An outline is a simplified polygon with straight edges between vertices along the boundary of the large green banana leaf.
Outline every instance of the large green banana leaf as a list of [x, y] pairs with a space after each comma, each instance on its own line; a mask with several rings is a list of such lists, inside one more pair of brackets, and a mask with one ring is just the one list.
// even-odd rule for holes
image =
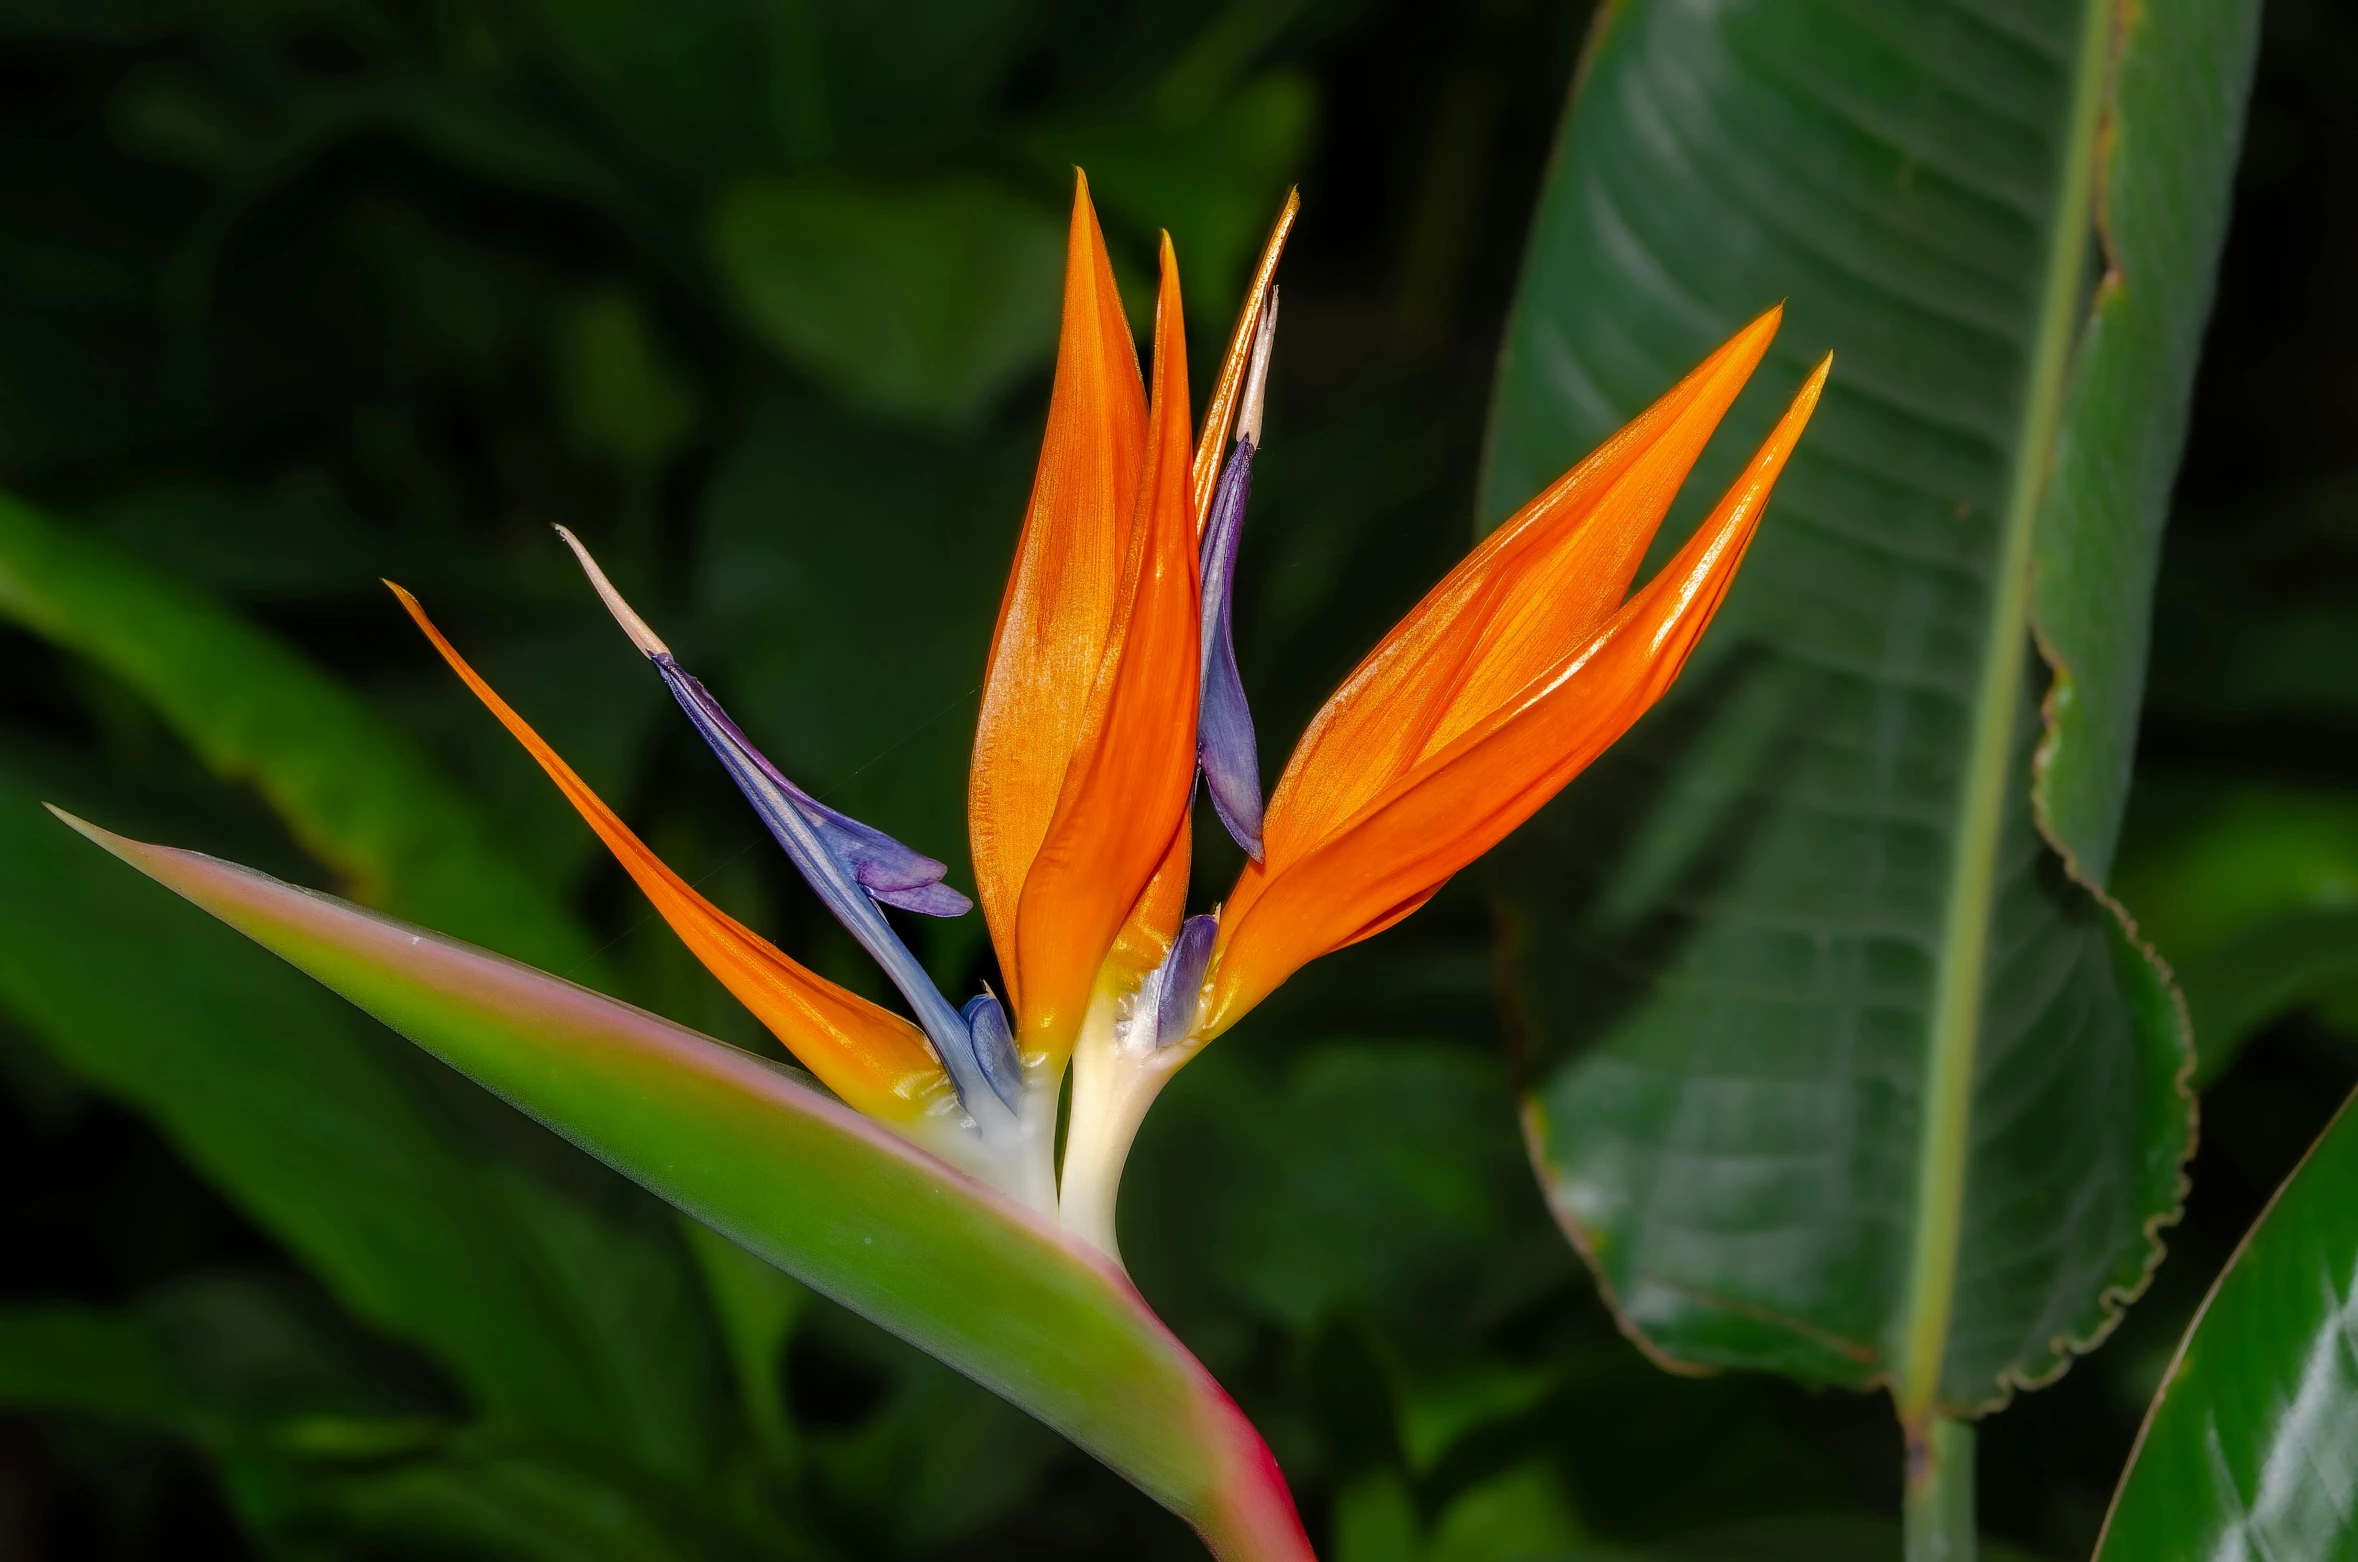
[[2100, 1340], [2156, 1263], [2190, 1148], [2189, 1039], [2166, 975], [2103, 893], [2136, 729], [2151, 581], [2221, 234], [2257, 26], [2250, 0], [1630, 0], [1605, 10], [1541, 202], [1499, 381], [1481, 517], [1493, 524], [1763, 307], [1788, 300], [1782, 339], [1696, 481], [1715, 495], [1810, 363], [1831, 347], [1834, 378], [1722, 617], [1665, 707], [1503, 853], [1517, 1015], [1529, 1042], [1528, 1136], [1550, 1201], [1638, 1340], [1673, 1364], [1767, 1367], [1813, 1382], [1888, 1387], [1910, 1428], [1991, 1408]]
[[2346, 1105], [2271, 1202], [2228, 1264], [2189, 1330], [2146, 1419], [2096, 1552], [2097, 1562], [2166, 1562], [2170, 1559], [2298, 1558], [2313, 1562], [2358, 1556], [2358, 1328], [2358, 1119]]
[[202, 854], [140, 844], [61, 815], [93, 841], [237, 928], [497, 1094], [738, 1243], [964, 1372], [1066, 1435], [1194, 1525], [1221, 1558], [1306, 1560], [1310, 1554], [1281, 1476], [1257, 1432], [1198, 1362], [1154, 1316], [1117, 1266], [1061, 1231], [843, 1107], [793, 1072], [531, 968]]

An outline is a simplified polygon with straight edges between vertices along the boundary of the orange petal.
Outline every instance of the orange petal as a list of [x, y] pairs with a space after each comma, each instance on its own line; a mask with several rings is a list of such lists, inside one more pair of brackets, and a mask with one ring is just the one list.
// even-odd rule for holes
[[1450, 743], [1549, 666], [1585, 642], [1621, 603], [1654, 533], [1713, 430], [1756, 366], [1781, 322], [1781, 307], [1754, 320], [1654, 404], [1487, 537], [1398, 624], [1347, 679], [1307, 729], [1272, 797], [1264, 830], [1271, 867], [1306, 852], [1415, 764]]
[[1809, 379], [1751, 464], [1675, 558], [1584, 647], [1541, 673], [1512, 699], [1407, 771], [1309, 853], [1289, 863], [1247, 867], [1223, 914], [1204, 1035], [1218, 1034], [1307, 961], [1383, 930], [1422, 904], [1446, 879], [1509, 834], [1615, 740], [1668, 689], [1721, 603], [1748, 546], [1774, 482], [1814, 410], [1831, 363], [1830, 356]]
[[481, 678], [441, 634], [409, 591], [387, 582], [409, 614], [456, 673], [542, 767], [698, 959], [831, 1090], [866, 1115], [897, 1124], [913, 1123], [951, 1092], [949, 1082], [916, 1025], [817, 976], [713, 905], [658, 859], [512, 708]]
[[970, 777], [970, 834], [978, 891], [1014, 1009], [1025, 1005], [1015, 928], [1022, 893], [1084, 739], [1091, 697], [1112, 638], [1147, 427], [1146, 400], [1133, 345], [1085, 178], [1077, 175], [1056, 373], [1039, 468], [989, 657]]
[[1148, 437], [1114, 622], [1095, 686], [1087, 697], [1081, 735], [1045, 838], [1025, 880], [1015, 927], [1015, 970], [1020, 973], [1019, 1038], [1026, 1052], [1046, 1051], [1053, 1065], [1068, 1056], [1100, 968], [1117, 935], [1170, 850], [1191, 795], [1195, 764], [1199, 590], [1190, 483], [1189, 407], [1183, 322], [1175, 256], [1164, 237]]
[[1199, 536], [1208, 516], [1264, 305], [1285, 243], [1300, 209], [1299, 189], [1291, 189], [1268, 238], [1243, 302], [1222, 367], [1208, 403], [1194, 454], [1191, 481], [1194, 520]]

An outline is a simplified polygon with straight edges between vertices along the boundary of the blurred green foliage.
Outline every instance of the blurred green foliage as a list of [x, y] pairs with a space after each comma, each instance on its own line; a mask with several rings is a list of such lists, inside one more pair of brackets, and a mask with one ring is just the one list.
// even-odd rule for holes
[[[1484, 396], [1531, 198], [1585, 22], [1585, 5], [854, 0], [11, 0], [0, 8], [0, 484], [19, 497], [0, 516], [0, 1104], [0, 1554], [52, 1557], [1189, 1556], [1179, 1525], [981, 1390], [696, 1231], [264, 956], [65, 837], [35, 800], [404, 910], [751, 1046], [767, 1040], [675, 945], [531, 766], [420, 647], [376, 577], [416, 589], [490, 678], [687, 877], [841, 981], [874, 986], [592, 602], [546, 527], [570, 524], [773, 757], [823, 797], [962, 867], [964, 762], [980, 665], [1038, 438], [1069, 169], [1086, 165], [1137, 320], [1160, 227], [1179, 249], [1197, 364], [1216, 350], [1251, 250], [1289, 179], [1305, 184], [1238, 629], [1270, 760], [1365, 647], [1465, 545]], [[1534, 1555], [1750, 1558], [1888, 1556], [1896, 1478], [1882, 1406], [1746, 1378], [1668, 1378], [1618, 1336], [1547, 1219], [1524, 1164], [1490, 1000], [1489, 919], [1473, 874], [1397, 931], [1310, 971], [1174, 1085], [1128, 1176], [1123, 1241], [1143, 1289], [1263, 1426], [1336, 1562], [1477, 1562]], [[2110, 1351], [1999, 1422], [1982, 1449], [1988, 1529], [2053, 1557], [2084, 1553], [2148, 1389], [2203, 1283], [2358, 1070], [2346, 938], [2358, 529], [2345, 426], [2358, 366], [2345, 254], [2358, 233], [2358, 23], [2325, 0], [2282, 0], [2271, 27], [2164, 588], [2121, 893], [2245, 1051], [2209, 1094], [2195, 1201], [2159, 1285]], [[974, 919], [928, 931], [927, 959], [963, 984], [987, 957]], [[1216, 896], [1235, 858], [1206, 839], [1199, 893]]]

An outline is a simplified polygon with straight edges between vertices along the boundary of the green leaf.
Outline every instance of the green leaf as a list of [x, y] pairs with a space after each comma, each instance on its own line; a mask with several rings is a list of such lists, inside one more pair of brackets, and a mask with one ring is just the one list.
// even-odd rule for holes
[[2358, 1139], [2358, 1118], [2346, 1103], [2243, 1240], [2190, 1326], [2145, 1421], [2096, 1551], [2097, 1562], [2151, 1562], [2165, 1558], [2346, 1558], [2358, 1555], [2358, 1493], [2354, 1493], [2350, 1453], [2358, 1427]]
[[[554, 118], [467, 83], [411, 75], [383, 74], [316, 88], [293, 101], [292, 111], [264, 132], [247, 133], [243, 109], [237, 110], [238, 135], [212, 149], [227, 176], [224, 196], [189, 230], [174, 233], [167, 283], [174, 304], [197, 309], [228, 271], [243, 235], [266, 226], [271, 204], [295, 198], [314, 171], [353, 144], [397, 140], [470, 181], [584, 209], [613, 228], [658, 244], [667, 236], [654, 204], [615, 169], [615, 161]], [[480, 301], [456, 303], [457, 312], [470, 313]]]
[[1561, 1490], [1555, 1473], [1545, 1462], [1534, 1462], [1493, 1475], [1453, 1498], [1437, 1518], [1427, 1557], [1429, 1562], [1521, 1562], [1544, 1557], [1570, 1558], [1585, 1551], [1583, 1530]]
[[[2136, 715], [2154, 553], [2219, 241], [2257, 26], [2249, 0], [1727, 5], [1632, 0], [1605, 13], [1541, 203], [1498, 385], [1482, 515], [1492, 522], [1592, 447], [1758, 310], [1787, 299], [1783, 337], [1677, 512], [1720, 490], [1812, 360], [1834, 349], [1833, 380], [1719, 622], [1665, 705], [1500, 856], [1515, 942], [1514, 1001], [1534, 1052], [1527, 1121], [1543, 1185], [1632, 1331], [1673, 1363], [1770, 1368], [1813, 1382], [1890, 1387], [1905, 1420], [1988, 1410], [2101, 1339], [2155, 1262], [2189, 1148], [2188, 1043], [2166, 978], [2094, 887], [2109, 863]], [[2049, 726], [2034, 635], [2063, 669]]]
[[469, 84], [393, 76], [311, 96], [293, 132], [274, 152], [269, 179], [255, 182], [284, 189], [341, 145], [376, 136], [399, 136], [463, 174], [504, 189], [582, 205], [621, 225], [644, 230], [658, 220], [646, 196], [620, 175], [602, 150], [574, 136], [561, 122]]
[[679, 177], [708, 179], [771, 160], [787, 122], [788, 105], [779, 101], [779, 67], [793, 42], [791, 17], [804, 7], [796, 4], [759, 5], [748, 0], [687, 0], [657, 12], [622, 0], [539, 0], [533, 7], [549, 54], [585, 98], [636, 150]]
[[706, 1328], [676, 1255], [527, 1176], [440, 1099], [415, 1059], [356, 1015], [210, 922], [158, 897], [63, 834], [5, 772], [0, 772], [0, 1003], [86, 1078], [148, 1114], [197, 1169], [296, 1254], [361, 1319], [432, 1354], [489, 1418], [627, 1452], [649, 1466], [687, 1471], [707, 1460], [711, 1401], [719, 1379]]
[[136, 691], [222, 777], [253, 783], [307, 849], [343, 877], [358, 900], [447, 925], [507, 953], [574, 971], [594, 970], [595, 950], [556, 897], [512, 862], [464, 799], [454, 792], [417, 750], [362, 702], [298, 652], [223, 607], [15, 500], [0, 494], [0, 615], [99, 665]]
[[1411, 1495], [1397, 1477], [1387, 1472], [1361, 1478], [1345, 1487], [1337, 1500], [1334, 1548], [1336, 1562], [1634, 1562], [1637, 1553], [1592, 1542], [1577, 1517], [1551, 1464], [1535, 1459], [1489, 1475], [1454, 1495], [1434, 1518], [1429, 1536], [1423, 1535]]
[[436, 1447], [429, 1457], [398, 1461], [353, 1461], [341, 1468], [325, 1462], [301, 1471], [291, 1504], [297, 1517], [314, 1532], [323, 1527], [358, 1543], [362, 1555], [482, 1558], [487, 1562], [794, 1562], [815, 1554], [798, 1535], [633, 1471], [582, 1459], [567, 1451], [481, 1434], [461, 1434]]
[[1040, 1486], [1065, 1450], [1053, 1433], [936, 1361], [901, 1347], [861, 1320], [835, 1308], [813, 1314], [814, 1330], [826, 1348], [874, 1376], [883, 1389], [877, 1405], [849, 1427], [811, 1430], [807, 1437], [811, 1475], [828, 1509], [858, 1514], [862, 1533], [903, 1554], [928, 1554], [1020, 1513], [1040, 1495]]
[[1054, 339], [1064, 232], [1057, 216], [992, 184], [966, 180], [896, 191], [817, 179], [743, 181], [723, 194], [711, 230], [716, 263], [748, 321], [771, 346], [860, 406], [925, 421], [957, 425], [974, 420], [1012, 383], [1046, 362]]
[[1335, 1562], [1420, 1562], [1421, 1533], [1413, 1495], [1395, 1472], [1381, 1469], [1343, 1486], [1337, 1493], [1332, 1514], [1331, 1552]]
[[699, 184], [754, 169], [805, 165], [842, 151], [869, 148], [907, 149], [948, 135], [987, 112], [1039, 30], [1039, 0], [909, 0], [887, 7], [836, 0], [693, 0], [657, 11], [622, 0], [536, 0], [548, 52], [588, 103], [638, 153], [684, 183]]
[[1262, 1440], [1209, 1375], [1148, 1310], [1117, 1266], [1049, 1224], [826, 1097], [788, 1070], [550, 976], [426, 931], [195, 853], [140, 844], [76, 822], [82, 833], [303, 969], [466, 1074], [735, 1241], [976, 1379], [1058, 1430], [1194, 1525], [1221, 1558], [1310, 1558], [1288, 1495]]
[[2127, 799], [2142, 700], [2162, 531], [2168, 515], [2221, 244], [2258, 35], [2258, 3], [2176, 0], [2133, 8], [2090, 4], [2088, 15], [2106, 25], [2087, 40], [2097, 64], [2110, 68], [2096, 144], [2088, 150], [2100, 279], [2075, 328], [2068, 388], [2055, 420], [2039, 495], [2030, 566], [2032, 624], [2053, 676], [2033, 784], [2042, 828], [2080, 876], [2097, 885], [2107, 881]]
[[1334, 1311], [1362, 1313], [1430, 1344], [1473, 1331], [1486, 1267], [1514, 1234], [1547, 1231], [1521, 1171], [1510, 1093], [1494, 1059], [1432, 1043], [1382, 1044], [1339, 1040], [1322, 1044], [1279, 1072], [1241, 1050], [1215, 1050], [1192, 1065], [1145, 1130], [1129, 1183], [1133, 1221], [1154, 1236], [1132, 1257], [1137, 1270], [1160, 1295], [1209, 1278], [1250, 1312], [1303, 1334]]
[[2201, 1089], [2217, 1078], [2268, 1023], [2291, 1011], [2318, 1003], [2327, 1022], [2348, 1030], [2358, 1019], [2358, 907], [2294, 913], [2258, 922], [2179, 967], [2190, 1016], [2202, 1041], [2193, 1083]]
[[287, 1291], [255, 1278], [226, 1275], [180, 1281], [119, 1310], [53, 1302], [0, 1309], [0, 1402], [16, 1407], [79, 1412], [131, 1426], [167, 1431], [215, 1451], [306, 1421], [369, 1421], [419, 1413], [376, 1385], [366, 1367]]
[[258, 1543], [295, 1541], [314, 1493], [308, 1467], [321, 1458], [370, 1461], [408, 1458], [436, 1447], [448, 1434], [442, 1407], [409, 1400], [385, 1388], [377, 1363], [317, 1298], [255, 1276], [216, 1275], [176, 1281], [119, 1309], [55, 1302], [0, 1308], [0, 1406], [110, 1424], [185, 1442], [203, 1451], [216, 1468], [229, 1504]]
[[239, 1275], [177, 1282], [120, 1310], [61, 1304], [0, 1309], [0, 1405], [83, 1416], [182, 1438], [212, 1456], [232, 1506], [254, 1537], [302, 1556], [325, 1535], [374, 1547], [396, 1545], [448, 1555], [573, 1559], [770, 1558], [803, 1554], [784, 1533], [752, 1526], [682, 1481], [651, 1477], [644, 1467], [583, 1457], [577, 1446], [453, 1428], [444, 1416], [389, 1392], [344, 1327], [283, 1286]]
[[1059, 46], [1044, 0], [909, 0], [884, 8], [859, 0], [797, 0], [783, 9], [796, 33], [796, 50], [784, 64], [794, 75], [789, 111], [816, 122], [808, 139], [798, 138], [798, 149], [807, 153], [826, 146], [884, 150], [940, 158], [944, 139], [981, 128], [1008, 92], [1008, 78], [1032, 51]]
[[2337, 911], [2358, 905], [2358, 800], [2343, 792], [2254, 783], [2223, 784], [2142, 785], [2117, 881], [2118, 892], [2159, 948], [2174, 961], [2196, 958], [2257, 924], [2290, 914]]
[[[1808, 1515], [1754, 1520], [1685, 1537], [1646, 1552], [1649, 1562], [1885, 1562], [1901, 1553], [1904, 1542], [1898, 1527], [1887, 1521], [1863, 1516]], [[1978, 1543], [1978, 1555], [1986, 1562], [2036, 1562], [2033, 1557], [2012, 1547], [1983, 1540]]]
[[698, 413], [694, 387], [664, 352], [644, 312], [630, 293], [610, 287], [590, 290], [572, 304], [559, 320], [553, 364], [559, 407], [570, 435], [579, 448], [606, 456], [627, 475], [642, 481], [657, 471], [691, 433]]
[[783, 1398], [785, 1351], [810, 1299], [810, 1292], [789, 1276], [701, 1223], [682, 1221], [683, 1234], [703, 1276], [727, 1348], [745, 1421], [770, 1459], [788, 1465], [797, 1455], [796, 1431]]
[[2358, 1023], [2358, 802], [2341, 793], [2271, 785], [2141, 785], [2116, 878], [2120, 896], [2158, 949], [2176, 966], [2198, 1037], [2198, 1086], [2218, 1078], [2262, 1027], [2288, 1011], [2322, 1004], [2329, 1019]]
[[350, 590], [354, 582], [372, 582], [383, 565], [382, 543], [341, 503], [323, 473], [302, 471], [266, 484], [171, 482], [114, 494], [84, 509], [79, 524], [159, 572], [239, 602], [289, 603]]

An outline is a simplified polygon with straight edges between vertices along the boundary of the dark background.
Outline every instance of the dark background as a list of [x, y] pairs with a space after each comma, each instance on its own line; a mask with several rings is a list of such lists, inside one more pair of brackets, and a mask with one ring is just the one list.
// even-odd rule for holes
[[[545, 528], [571, 524], [792, 775], [928, 850], [956, 858], [972, 691], [1038, 435], [1047, 366], [1036, 354], [982, 396], [918, 406], [771, 329], [700, 236], [733, 181], [807, 172], [890, 188], [955, 172], [1060, 220], [1068, 163], [1089, 161], [1126, 287], [1146, 278], [1155, 219], [1180, 240], [1199, 395], [1235, 304], [1231, 229], [1255, 239], [1290, 177], [1303, 189], [1239, 606], [1239, 646], [1271, 766], [1340, 674], [1465, 546], [1489, 379], [1532, 201], [1587, 18], [1579, 4], [926, 5], [854, 39], [824, 126], [742, 115], [661, 37], [589, 52], [494, 0], [135, 5], [9, 2], [0, 23], [0, 483], [232, 602], [368, 691], [480, 797], [522, 854], [570, 886], [633, 999], [743, 1042], [753, 1033], [430, 656], [375, 581], [400, 578], [661, 852], [716, 897], [844, 981], [856, 962], [600, 617]], [[1322, 1542], [1335, 1496], [1371, 1471], [1397, 1470], [1428, 1516], [1536, 1460], [1582, 1531], [1630, 1545], [1790, 1516], [1895, 1513], [1899, 1459], [1886, 1405], [1750, 1379], [1673, 1380], [1620, 1340], [1523, 1171], [1487, 976], [1488, 919], [1477, 872], [1386, 938], [1316, 967], [1188, 1072], [1148, 1128], [1125, 1189], [1124, 1244], [1143, 1287], [1266, 1429]], [[2222, 788], [2348, 799], [2358, 760], [2358, 13], [2323, 0], [2272, 3], [2167, 556], [2123, 893]], [[2083, 1556], [2171, 1344], [2232, 1244], [2358, 1075], [2332, 1005], [2278, 1019], [2206, 1094], [2192, 1200], [2153, 1290], [2103, 1352], [1990, 1423], [1981, 1450], [1985, 1529], [2040, 1555]], [[0, 1017], [0, 1299], [118, 1302], [177, 1274], [290, 1263], [137, 1115], [80, 1084]], [[247, 1555], [204, 1464], [170, 1444], [70, 1416], [0, 1418], [0, 1559]], [[905, 1499], [842, 1475], [813, 1521], [848, 1555], [1190, 1555], [1183, 1530], [1045, 1433], [949, 1469], [935, 1532], [894, 1518]], [[211, 777], [134, 695], [41, 640], [1, 627], [0, 748], [128, 778], [184, 825], [174, 837], [322, 884], [255, 797]], [[837, 1314], [797, 1338], [785, 1392], [813, 1436], [923, 1449], [966, 1411], [954, 1386], [935, 1417], [878, 1431], [906, 1353]], [[409, 108], [441, 83], [479, 90], [590, 149], [602, 186], [546, 178], [517, 147], [435, 130]], [[1422, 1383], [1440, 1374], [1498, 1386], [1497, 1406], [1434, 1460], [1412, 1447]], [[927, 946], [937, 971], [966, 983], [987, 959], [972, 928]], [[1235, 859], [1217, 839], [1201, 846], [1197, 899], [1215, 898]]]

